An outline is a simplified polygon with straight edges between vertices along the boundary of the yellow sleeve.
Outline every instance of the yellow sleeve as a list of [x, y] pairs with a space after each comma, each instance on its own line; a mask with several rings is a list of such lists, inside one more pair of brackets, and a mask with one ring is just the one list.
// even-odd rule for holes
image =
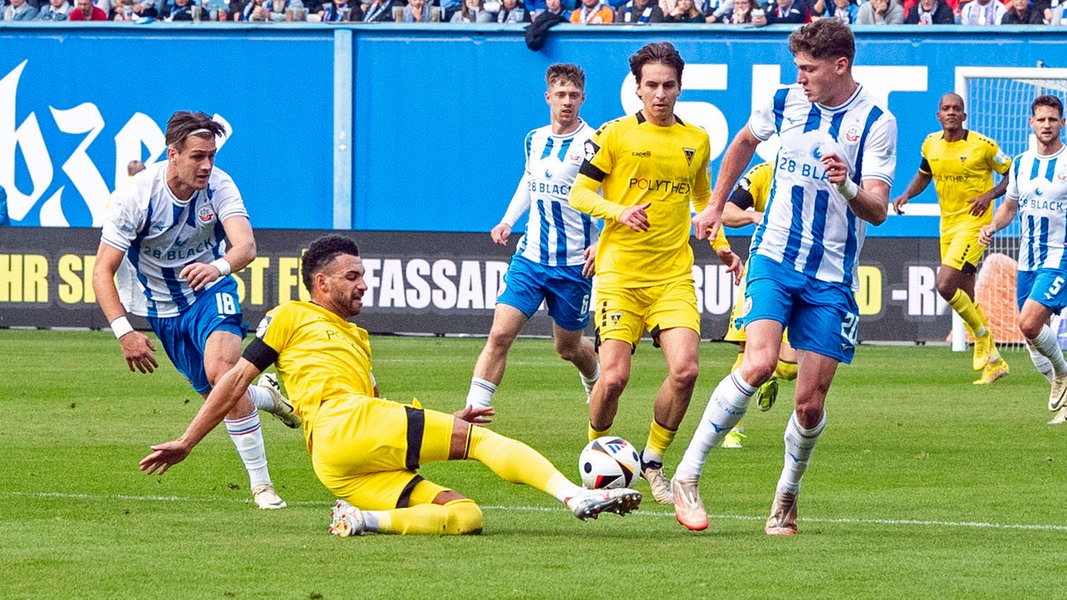
[[723, 249], [730, 248], [730, 245], [724, 233], [724, 228], [720, 226], [715, 237], [711, 242], [712, 249], [717, 253]]
[[609, 125], [603, 127], [591, 138], [584, 143], [585, 158], [569, 195], [569, 204], [576, 210], [602, 220], [618, 222], [626, 207], [606, 199], [597, 193], [604, 178], [611, 173], [613, 163], [612, 152], [613, 128]]
[[701, 167], [698, 170], [691, 199], [692, 204], [697, 212], [702, 211], [707, 205], [711, 195], [710, 177], [708, 165], [709, 161], [710, 149], [708, 145], [704, 145], [702, 149]]

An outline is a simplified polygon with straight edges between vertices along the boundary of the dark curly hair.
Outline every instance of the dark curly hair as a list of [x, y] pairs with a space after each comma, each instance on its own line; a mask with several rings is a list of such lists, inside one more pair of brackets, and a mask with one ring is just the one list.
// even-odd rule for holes
[[303, 283], [308, 291], [312, 291], [314, 275], [324, 269], [337, 255], [348, 254], [356, 257], [360, 256], [357, 244], [349, 238], [334, 234], [321, 237], [312, 241], [303, 255], [301, 263]]

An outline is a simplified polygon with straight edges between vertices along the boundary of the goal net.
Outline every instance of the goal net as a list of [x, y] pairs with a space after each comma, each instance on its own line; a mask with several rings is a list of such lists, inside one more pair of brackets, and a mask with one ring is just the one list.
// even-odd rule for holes
[[[956, 68], [956, 92], [964, 98], [967, 116], [966, 127], [994, 139], [1003, 152], [1013, 157], [1033, 147], [1034, 141], [1029, 122], [1031, 101], [1037, 96], [1047, 94], [1056, 96], [1067, 105], [1067, 69], [1039, 68]], [[1009, 226], [997, 233], [979, 266], [976, 282], [976, 298], [988, 320], [998, 347], [1022, 347], [1024, 341], [1018, 327], [1016, 301], [1016, 273], [1020, 227], [1017, 217]], [[961, 319], [953, 312], [953, 348], [964, 349], [966, 332]], [[994, 210], [1003, 202], [1002, 198], [995, 203]]]

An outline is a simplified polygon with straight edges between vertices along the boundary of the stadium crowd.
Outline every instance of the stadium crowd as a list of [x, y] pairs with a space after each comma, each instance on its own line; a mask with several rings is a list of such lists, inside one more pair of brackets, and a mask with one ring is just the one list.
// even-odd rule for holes
[[770, 0], [762, 4], [755, 0], [525, 0], [374, 0], [364, 3], [349, 0], [5, 0], [1, 21], [118, 21], [122, 22], [181, 21], [254, 21], [382, 22], [527, 23], [546, 12], [574, 24], [698, 23], [762, 26], [770, 24], [800, 24], [823, 18], [837, 18], [850, 24], [871, 25], [910, 24], [914, 25], [955, 24], [974, 26], [1063, 24], [1063, 6], [1056, 0]]

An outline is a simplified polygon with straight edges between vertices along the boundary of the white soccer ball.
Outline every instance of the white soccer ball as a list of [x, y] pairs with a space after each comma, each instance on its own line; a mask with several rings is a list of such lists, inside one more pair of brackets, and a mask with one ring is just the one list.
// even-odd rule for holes
[[640, 457], [634, 446], [621, 437], [601, 437], [590, 442], [582, 451], [579, 457], [579, 468], [583, 486], [590, 489], [628, 488], [633, 486], [640, 474]]

